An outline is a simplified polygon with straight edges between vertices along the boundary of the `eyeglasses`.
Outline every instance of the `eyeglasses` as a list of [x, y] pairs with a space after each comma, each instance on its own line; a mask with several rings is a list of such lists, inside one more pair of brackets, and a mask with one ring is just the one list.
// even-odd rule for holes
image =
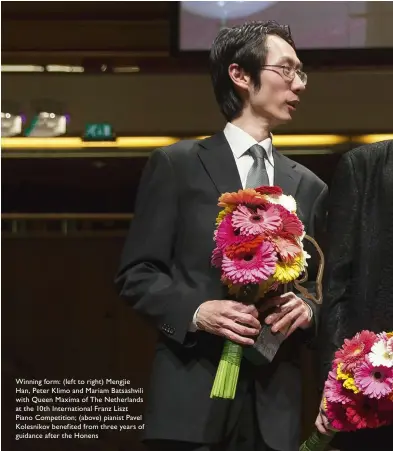
[[289, 66], [281, 65], [265, 65], [261, 68], [272, 67], [281, 68], [284, 78], [291, 82], [293, 81], [296, 75], [298, 75], [300, 80], [305, 86], [307, 83], [307, 74], [300, 70]]

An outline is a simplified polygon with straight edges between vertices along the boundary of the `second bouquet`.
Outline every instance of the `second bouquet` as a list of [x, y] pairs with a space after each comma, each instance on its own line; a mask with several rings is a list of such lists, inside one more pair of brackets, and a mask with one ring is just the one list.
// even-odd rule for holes
[[[217, 217], [214, 238], [216, 245], [212, 257], [212, 264], [221, 270], [221, 280], [228, 288], [230, 294], [235, 296], [237, 301], [247, 303], [255, 303], [265, 296], [267, 292], [275, 290], [282, 284], [287, 284], [299, 278], [307, 265], [306, 259], [310, 256], [303, 249], [304, 227], [296, 213], [296, 203], [294, 197], [285, 195], [279, 187], [262, 186], [255, 189], [247, 189], [232, 193], [225, 193], [219, 199], [218, 205], [223, 208]], [[212, 398], [234, 399], [243, 350], [242, 346], [226, 339], [211, 393]], [[253, 293], [252, 300], [248, 294]]]

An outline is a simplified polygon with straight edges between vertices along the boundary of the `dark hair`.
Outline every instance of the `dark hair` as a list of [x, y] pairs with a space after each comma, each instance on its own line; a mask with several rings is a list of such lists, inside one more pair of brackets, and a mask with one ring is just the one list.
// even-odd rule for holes
[[231, 64], [236, 63], [249, 74], [256, 89], [260, 89], [260, 71], [265, 62], [267, 54], [266, 43], [266, 39], [268, 35], [277, 35], [283, 39], [295, 48], [294, 42], [292, 38], [289, 26], [285, 25], [281, 25], [274, 21], [268, 21], [264, 22], [252, 22], [230, 28], [224, 28], [220, 30], [212, 45], [210, 53], [210, 69], [214, 92], [221, 111], [229, 122], [239, 115], [243, 107], [243, 102], [236, 91], [228, 73], [228, 69]]

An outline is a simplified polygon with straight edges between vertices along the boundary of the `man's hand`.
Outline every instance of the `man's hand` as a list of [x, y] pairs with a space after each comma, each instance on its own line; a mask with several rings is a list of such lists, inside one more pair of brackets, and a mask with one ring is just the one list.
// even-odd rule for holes
[[236, 301], [224, 300], [211, 300], [203, 303], [200, 307], [197, 315], [196, 322], [198, 329], [217, 335], [224, 337], [241, 345], [253, 345], [255, 341], [251, 337], [259, 334], [261, 327], [258, 317], [259, 314], [257, 308], [253, 305], [246, 305]]
[[315, 422], [315, 426], [316, 426], [319, 432], [325, 435], [330, 435], [333, 433], [330, 429], [329, 421], [324, 410], [323, 399], [324, 398], [322, 398], [318, 415]]
[[261, 307], [259, 309], [260, 313], [272, 307], [276, 307], [273, 313], [269, 314], [265, 320], [266, 324], [272, 325], [272, 332], [282, 331], [287, 337], [293, 333], [298, 328], [306, 329], [306, 328], [310, 327], [312, 320], [312, 314], [310, 314], [310, 309], [306, 303], [292, 292], [288, 292], [280, 296], [270, 298], [263, 302]]

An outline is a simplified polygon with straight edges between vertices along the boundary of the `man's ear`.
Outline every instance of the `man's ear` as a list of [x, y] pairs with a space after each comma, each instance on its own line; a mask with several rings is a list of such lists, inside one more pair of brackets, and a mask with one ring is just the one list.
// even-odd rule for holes
[[250, 89], [251, 81], [250, 77], [238, 64], [234, 63], [232, 63], [228, 68], [228, 74], [234, 85], [236, 87], [242, 91], [247, 91]]

